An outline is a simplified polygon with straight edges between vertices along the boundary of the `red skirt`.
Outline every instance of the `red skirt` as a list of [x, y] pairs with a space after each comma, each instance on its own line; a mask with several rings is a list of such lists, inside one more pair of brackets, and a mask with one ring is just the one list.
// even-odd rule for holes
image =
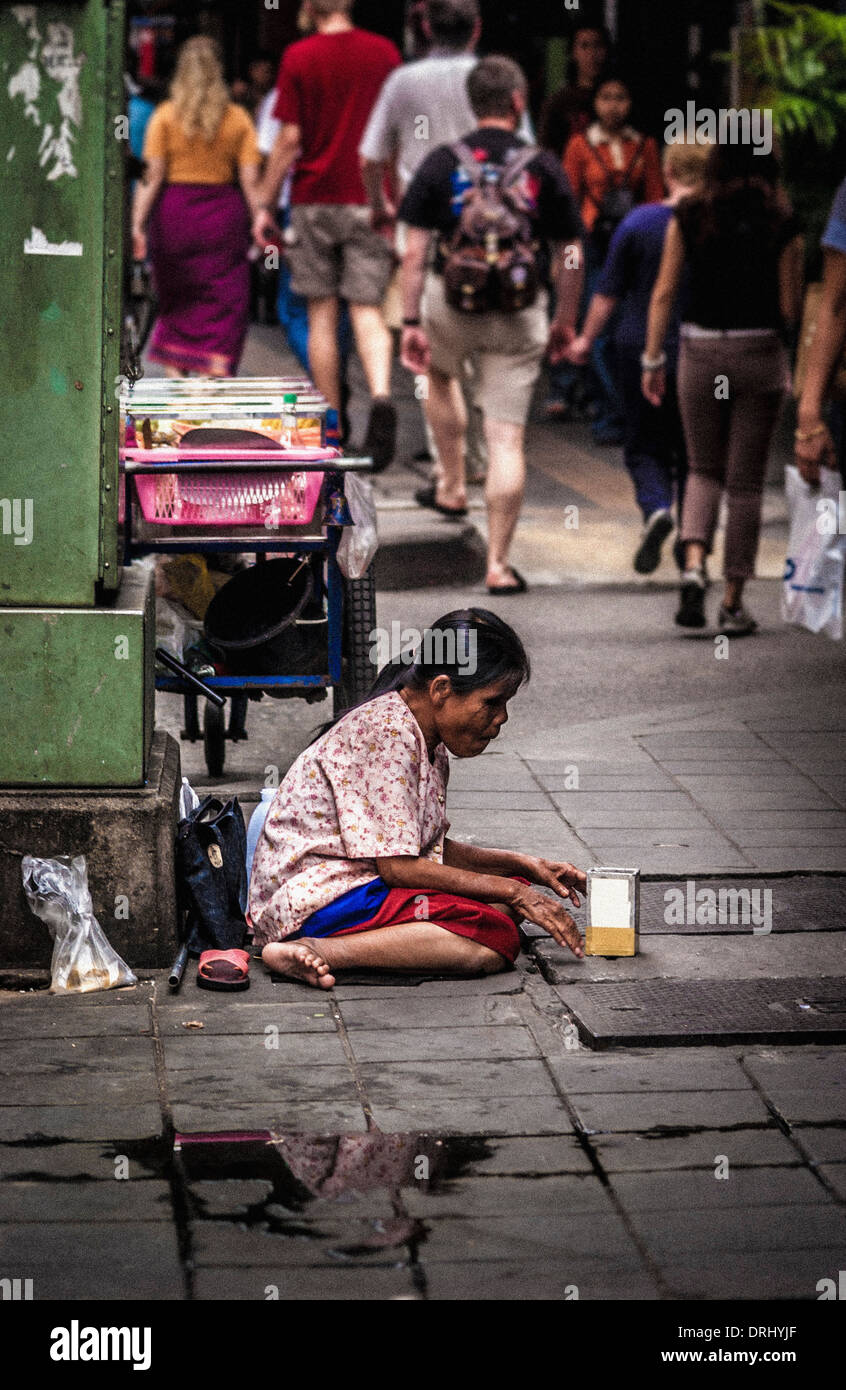
[[[447, 893], [435, 892], [424, 893], [420, 890], [391, 889], [376, 915], [363, 922], [332, 932], [331, 936], [343, 936], [414, 921], [427, 921], [493, 950], [513, 964], [520, 952], [521, 944], [517, 927], [510, 917], [487, 904]], [[302, 933], [307, 935], [307, 926]]]

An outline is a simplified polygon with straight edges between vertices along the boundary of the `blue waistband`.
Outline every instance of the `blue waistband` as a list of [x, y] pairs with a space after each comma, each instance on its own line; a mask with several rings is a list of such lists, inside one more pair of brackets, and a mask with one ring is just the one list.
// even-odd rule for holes
[[384, 902], [390, 890], [382, 879], [378, 877], [363, 885], [348, 891], [325, 907], [312, 914], [302, 925], [297, 935], [316, 937], [328, 936], [347, 927], [354, 926], [375, 916]]

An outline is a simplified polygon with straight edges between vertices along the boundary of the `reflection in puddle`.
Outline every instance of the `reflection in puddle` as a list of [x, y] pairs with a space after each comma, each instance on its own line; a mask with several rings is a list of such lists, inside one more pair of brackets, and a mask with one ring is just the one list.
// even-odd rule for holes
[[374, 1130], [349, 1135], [275, 1134], [268, 1131], [175, 1134], [174, 1147], [190, 1197], [191, 1213], [195, 1220], [233, 1223], [269, 1235], [314, 1241], [332, 1259], [343, 1260], [392, 1251], [391, 1261], [416, 1265], [417, 1248], [427, 1234], [426, 1224], [407, 1212], [403, 1189], [428, 1191], [461, 1174], [471, 1162], [490, 1156], [491, 1147], [484, 1139], [441, 1139], [422, 1133], [385, 1134]]

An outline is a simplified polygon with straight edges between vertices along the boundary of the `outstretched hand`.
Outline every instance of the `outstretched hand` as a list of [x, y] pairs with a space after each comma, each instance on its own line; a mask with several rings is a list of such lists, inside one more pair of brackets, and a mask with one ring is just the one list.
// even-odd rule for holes
[[[578, 959], [584, 956], [581, 933], [572, 916], [558, 903], [531, 887], [522, 886], [513, 905], [523, 916], [548, 932], [560, 945], [568, 947]], [[569, 863], [560, 863], [538, 858], [530, 861], [529, 870], [534, 883], [550, 888], [561, 898], [570, 900], [576, 908], [581, 905], [578, 891], [586, 892], [586, 874]]]

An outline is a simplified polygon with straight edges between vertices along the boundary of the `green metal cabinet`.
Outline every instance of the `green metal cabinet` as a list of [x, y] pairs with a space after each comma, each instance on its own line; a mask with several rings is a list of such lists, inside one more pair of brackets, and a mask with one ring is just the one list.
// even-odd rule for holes
[[92, 606], [98, 582], [102, 591], [116, 590], [120, 581], [117, 518], [117, 399], [122, 278], [122, 214], [125, 129], [122, 71], [125, 15], [123, 0], [71, 4], [0, 5], [0, 301], [4, 323], [0, 340], [0, 605]]

